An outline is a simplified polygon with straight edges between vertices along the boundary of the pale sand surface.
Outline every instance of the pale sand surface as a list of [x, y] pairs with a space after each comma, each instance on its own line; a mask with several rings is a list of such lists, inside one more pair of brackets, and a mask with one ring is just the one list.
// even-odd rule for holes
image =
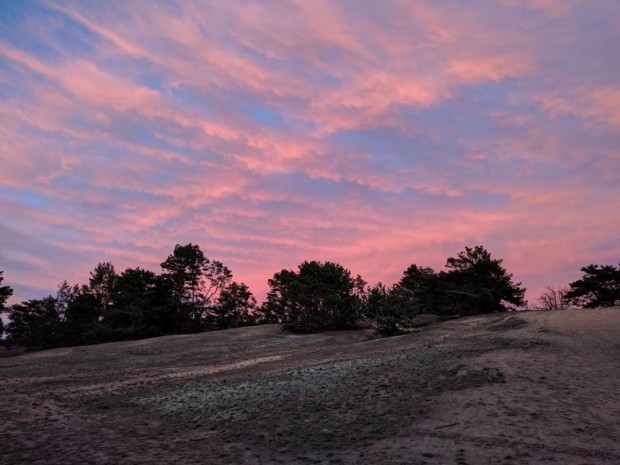
[[386, 339], [368, 339], [369, 331], [291, 335], [272, 325], [209, 333], [38, 352], [0, 360], [0, 464], [214, 463], [267, 464], [275, 463], [418, 464], [620, 464], [620, 308], [543, 313], [495, 314], [440, 323], [412, 334]]

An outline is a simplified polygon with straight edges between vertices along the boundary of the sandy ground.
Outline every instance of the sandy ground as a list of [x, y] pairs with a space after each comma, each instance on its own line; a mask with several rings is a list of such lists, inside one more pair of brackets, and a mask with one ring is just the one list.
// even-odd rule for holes
[[369, 331], [296, 335], [287, 334], [275, 326], [269, 326], [48, 351], [0, 359], [0, 463], [83, 464], [141, 463], [330, 464], [620, 464], [620, 308], [546, 313], [495, 314], [441, 323], [406, 336], [369, 340]]

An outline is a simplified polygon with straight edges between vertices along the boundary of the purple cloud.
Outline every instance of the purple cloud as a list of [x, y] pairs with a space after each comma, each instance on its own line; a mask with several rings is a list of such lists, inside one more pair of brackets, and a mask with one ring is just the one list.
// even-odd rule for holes
[[465, 245], [484, 243], [528, 288], [531, 301], [546, 284], [562, 285], [578, 276], [580, 267], [588, 263], [617, 263], [620, 252], [616, 198], [620, 200], [620, 109], [619, 62], [610, 44], [619, 42], [620, 6], [612, 0], [594, 3], [575, 0], [400, 2], [273, 2], [153, 1], [84, 3], [54, 1], [7, 4], [0, 7], [0, 265], [19, 298], [31, 297], [65, 279], [83, 282], [96, 262], [112, 260], [118, 268], [138, 265], [156, 269], [176, 243], [198, 242], [209, 257], [226, 262], [261, 297], [273, 272], [308, 259], [336, 260], [372, 281], [394, 282], [411, 262], [438, 268]]

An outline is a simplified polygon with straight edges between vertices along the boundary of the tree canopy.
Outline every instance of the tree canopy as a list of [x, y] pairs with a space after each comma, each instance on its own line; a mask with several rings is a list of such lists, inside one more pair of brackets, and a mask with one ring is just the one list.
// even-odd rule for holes
[[[13, 289], [9, 286], [0, 286], [0, 312], [1, 312], [5, 309], [5, 304], [9, 297], [13, 294]], [[5, 271], [0, 271], [0, 284], [2, 283], [4, 279], [3, 275]]]
[[479, 245], [472, 248], [466, 246], [464, 251], [459, 252], [456, 257], [447, 259], [446, 267], [450, 271], [446, 274], [457, 279], [453, 280], [461, 285], [461, 296], [465, 298], [465, 305], [470, 306], [464, 312], [483, 313], [508, 310], [521, 306], [525, 303], [524, 299], [525, 291], [520, 282], [513, 282], [513, 276], [502, 266], [503, 260], [492, 258], [490, 253], [483, 246]]
[[580, 269], [584, 274], [581, 279], [569, 284], [570, 288], [565, 295], [566, 299], [575, 304], [590, 308], [612, 306], [620, 303], [620, 265], [616, 267], [612, 265], [599, 265], [591, 264]]
[[520, 283], [513, 282], [512, 276], [502, 265], [503, 259], [493, 259], [490, 253], [482, 245], [467, 247], [455, 257], [448, 258], [445, 265], [447, 271], [436, 272], [430, 268], [411, 265], [404, 273], [398, 285], [411, 292], [420, 313], [433, 313], [460, 316], [509, 310], [523, 305], [525, 290]]
[[419, 301], [416, 297], [415, 293], [401, 285], [397, 284], [391, 287], [387, 287], [381, 283], [379, 283], [366, 291], [364, 306], [365, 315], [376, 324], [378, 334], [386, 336], [392, 336], [404, 332], [406, 328], [412, 326], [413, 319], [418, 316], [421, 312]]
[[34, 299], [11, 306], [9, 310], [9, 314], [10, 320], [7, 326], [7, 330], [9, 335], [9, 342], [17, 342], [31, 348], [45, 348], [55, 346], [60, 336], [60, 321], [55, 300], [52, 296], [41, 299]]
[[275, 274], [268, 282], [270, 289], [262, 309], [268, 320], [277, 320], [293, 331], [305, 332], [326, 329], [342, 329], [354, 326], [361, 316], [361, 298], [365, 284], [360, 276], [352, 277], [351, 272], [335, 262], [305, 261], [294, 271], [285, 269]]
[[[152, 271], [139, 268], [128, 268], [119, 274], [111, 262], [98, 263], [90, 274], [88, 284], [72, 285], [63, 280], [56, 295], [12, 305], [8, 309], [9, 318], [7, 343], [36, 348], [77, 345], [201, 331], [253, 324], [256, 301], [246, 284], [233, 282], [231, 271], [221, 262], [208, 259], [196, 244], [181, 245], [176, 244], [173, 252], [161, 265], [163, 272], [159, 275]], [[0, 302], [2, 306], [10, 293], [10, 287], [0, 287]]]
[[218, 303], [213, 310], [213, 327], [220, 329], [235, 328], [247, 325], [252, 323], [257, 302], [247, 285], [243, 283], [237, 283], [233, 281], [227, 286], [223, 288], [219, 296]]
[[[234, 281], [231, 270], [220, 261], [209, 259], [197, 244], [175, 245], [173, 252], [161, 263], [161, 274], [137, 267], [118, 272], [111, 262], [98, 263], [91, 272], [87, 284], [70, 284], [65, 280], [59, 285], [56, 295], [5, 306], [13, 291], [9, 286], [0, 286], [0, 311], [8, 313], [10, 323], [0, 326], [0, 334], [6, 333], [6, 343], [38, 348], [84, 344], [230, 328], [261, 323], [282, 323], [285, 329], [300, 332], [355, 328], [362, 318], [373, 322], [379, 333], [386, 335], [397, 334], [430, 318], [462, 316], [510, 310], [523, 306], [525, 290], [503, 266], [503, 260], [494, 258], [482, 245], [468, 247], [446, 260], [445, 269], [441, 271], [415, 264], [409, 265], [397, 283], [390, 287], [380, 284], [368, 288], [362, 278], [335, 262], [303, 261], [296, 270], [283, 269], [268, 280], [269, 291], [260, 308], [247, 285]], [[547, 287], [539, 300], [545, 309], [564, 309], [569, 302], [587, 307], [610, 306], [620, 303], [620, 266], [589, 265], [581, 269], [584, 277], [570, 284], [570, 289]], [[0, 270], [0, 285], [4, 278]], [[422, 318], [425, 313], [434, 316]]]
[[[9, 297], [13, 294], [13, 289], [9, 286], [0, 286], [0, 315], [5, 311], [5, 304]], [[0, 319], [0, 341], [2, 340], [2, 336], [4, 332], [4, 325], [2, 319]], [[0, 271], [0, 285], [4, 279], [3, 275], [4, 271]]]

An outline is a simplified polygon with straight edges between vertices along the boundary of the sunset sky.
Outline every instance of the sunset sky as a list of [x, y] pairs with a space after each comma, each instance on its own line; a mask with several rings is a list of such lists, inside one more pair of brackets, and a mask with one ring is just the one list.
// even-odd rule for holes
[[526, 288], [531, 303], [545, 285], [564, 285], [580, 276], [579, 268], [590, 263], [618, 264], [620, 255], [620, 1], [616, 0], [458, 0], [124, 1], [4, 1], [0, 5], [0, 267], [17, 300], [53, 294], [59, 281], [84, 282], [97, 262], [112, 261], [118, 270], [137, 265], [156, 270], [176, 244], [198, 243], [208, 257], [222, 261], [262, 299], [272, 273], [312, 259], [337, 261], [370, 282], [394, 283], [411, 263], [442, 269], [446, 259], [468, 246], [483, 244]]

